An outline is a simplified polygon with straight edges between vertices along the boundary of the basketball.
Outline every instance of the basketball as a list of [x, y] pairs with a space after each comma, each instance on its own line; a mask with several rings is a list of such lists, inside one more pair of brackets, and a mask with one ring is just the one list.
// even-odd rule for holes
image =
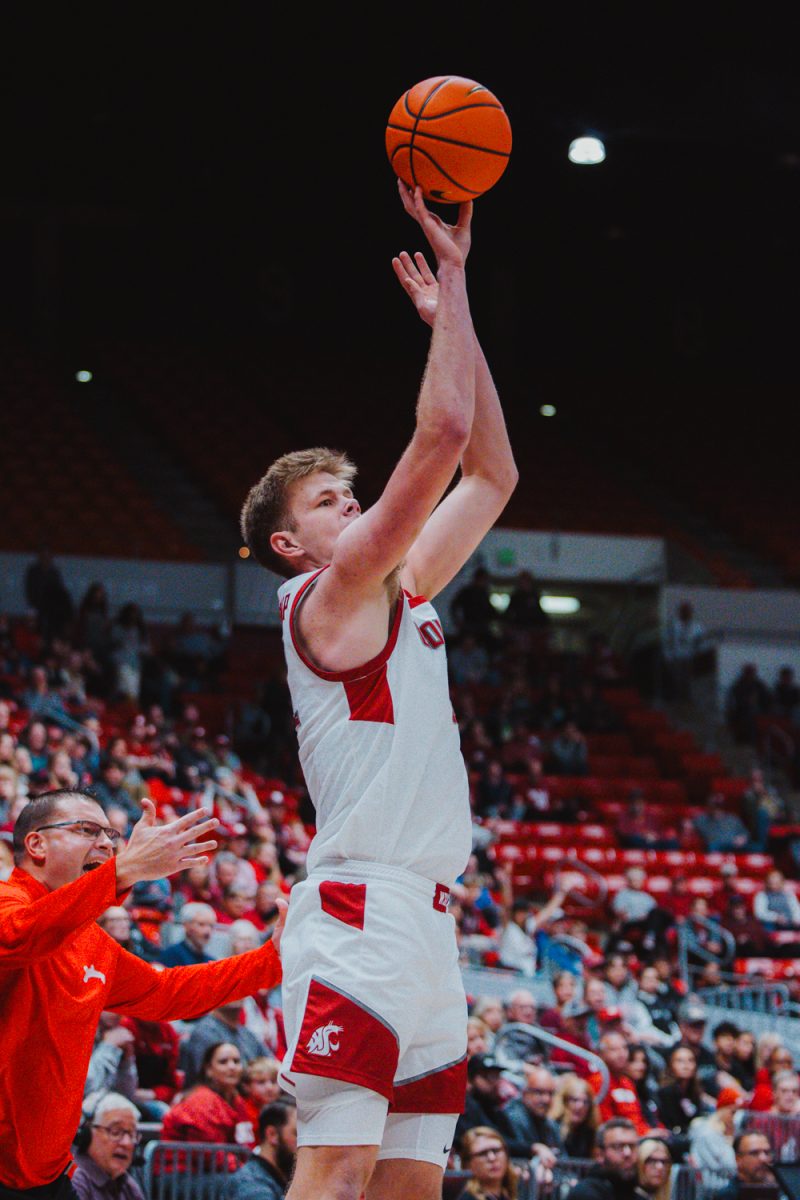
[[411, 187], [421, 186], [426, 199], [442, 203], [459, 203], [474, 199], [486, 192], [499, 180], [508, 163], [512, 141], [510, 122], [500, 101], [484, 86], [473, 80], [456, 76], [438, 76], [419, 82], [403, 94], [392, 109], [386, 128], [386, 147], [389, 160], [396, 174]]

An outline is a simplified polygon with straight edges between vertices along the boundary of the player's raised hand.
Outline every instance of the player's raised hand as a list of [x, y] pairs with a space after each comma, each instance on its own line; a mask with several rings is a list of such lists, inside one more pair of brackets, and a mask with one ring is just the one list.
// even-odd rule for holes
[[402, 252], [392, 260], [393, 269], [402, 287], [411, 300], [422, 320], [432, 327], [434, 323], [437, 308], [439, 286], [435, 276], [430, 269], [422, 252], [416, 252], [413, 258], [406, 251]]
[[412, 190], [405, 185], [402, 180], [398, 180], [398, 188], [405, 211], [420, 225], [436, 255], [439, 267], [446, 263], [463, 268], [468, 255], [471, 243], [471, 224], [473, 205], [471, 201], [459, 205], [458, 219], [455, 225], [449, 225], [425, 205], [422, 189], [418, 187]]
[[163, 825], [157, 825], [155, 804], [150, 800], [144, 798], [142, 816], [133, 829], [127, 844], [117, 857], [117, 880], [120, 888], [128, 888], [138, 881], [153, 880], [169, 876], [192, 866], [205, 864], [208, 860], [208, 852], [216, 849], [216, 841], [202, 840], [218, 826], [217, 818], [209, 818], [206, 810], [198, 809]]

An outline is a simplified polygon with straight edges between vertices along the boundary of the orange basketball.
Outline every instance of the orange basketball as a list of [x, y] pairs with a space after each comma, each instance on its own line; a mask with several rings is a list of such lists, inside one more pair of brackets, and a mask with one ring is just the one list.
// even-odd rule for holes
[[503, 173], [509, 160], [512, 138], [509, 120], [500, 102], [487, 88], [473, 80], [455, 76], [439, 76], [422, 81], [407, 91], [394, 105], [386, 127], [386, 148], [393, 170], [409, 186], [421, 186], [426, 199], [443, 203], [458, 203], [478, 197], [494, 185]]

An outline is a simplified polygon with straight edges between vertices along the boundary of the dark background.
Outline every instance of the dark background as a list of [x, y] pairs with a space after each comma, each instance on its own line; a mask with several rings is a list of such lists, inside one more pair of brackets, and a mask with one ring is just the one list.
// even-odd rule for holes
[[[476, 207], [470, 273], [474, 318], [508, 402], [510, 417], [556, 398], [564, 420], [652, 424], [667, 434], [675, 424], [739, 440], [751, 429], [753, 403], [765, 437], [784, 431], [796, 367], [796, 281], [800, 247], [800, 105], [795, 22], [776, 20], [777, 6], [732, 16], [728, 6], [569, 5], [514, 16], [508, 5], [463, 9], [278, 10], [256, 5], [228, 5], [204, 16], [194, 5], [82, 7], [55, 19], [43, 9], [6, 10], [3, 62], [1, 233], [4, 326], [9, 333], [76, 362], [99, 343], [180, 343], [190, 348], [253, 346], [285, 367], [297, 356], [320, 354], [344, 379], [361, 358], [374, 358], [390, 374], [417, 379], [426, 347], [389, 269], [392, 254], [420, 243], [399, 205], [383, 144], [384, 123], [397, 96], [422, 77], [451, 72], [477, 79], [496, 93], [509, 113], [515, 142], [508, 171]], [[599, 167], [577, 168], [565, 158], [569, 140], [588, 131], [604, 137], [609, 158]], [[371, 415], [375, 398], [353, 397]]]

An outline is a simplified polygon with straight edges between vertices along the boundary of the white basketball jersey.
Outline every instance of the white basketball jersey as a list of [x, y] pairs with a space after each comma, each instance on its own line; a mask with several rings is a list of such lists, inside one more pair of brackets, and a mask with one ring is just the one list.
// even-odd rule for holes
[[401, 594], [387, 642], [381, 653], [363, 666], [342, 672], [328, 672], [313, 666], [300, 646], [296, 625], [299, 608], [321, 572], [316, 571], [290, 579], [278, 589], [283, 637], [302, 770], [316, 811], [316, 833], [309, 851], [307, 867], [309, 873], [323, 865], [359, 860], [403, 868], [449, 886], [465, 868], [471, 849], [471, 823], [467, 776], [449, 693], [444, 635], [434, 607], [424, 598]]

